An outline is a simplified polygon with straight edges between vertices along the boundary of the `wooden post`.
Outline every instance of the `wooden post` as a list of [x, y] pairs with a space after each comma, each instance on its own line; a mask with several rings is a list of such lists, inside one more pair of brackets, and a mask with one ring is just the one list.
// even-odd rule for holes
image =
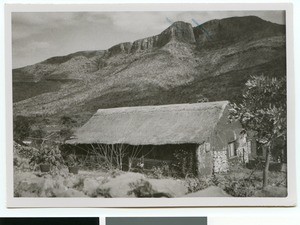
[[271, 148], [270, 144], [268, 144], [266, 152], [266, 156], [265, 167], [263, 173], [263, 189], [265, 189], [267, 187], [268, 183], [268, 175], [269, 171], [270, 157], [270, 152], [271, 154], [270, 148]]

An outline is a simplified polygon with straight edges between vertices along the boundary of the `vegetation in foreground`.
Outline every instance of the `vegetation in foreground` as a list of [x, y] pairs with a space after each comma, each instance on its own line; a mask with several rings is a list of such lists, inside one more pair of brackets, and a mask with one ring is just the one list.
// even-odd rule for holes
[[[269, 185], [267, 189], [263, 189], [262, 184], [262, 169], [254, 170], [248, 169], [239, 165], [227, 174], [220, 174], [209, 177], [198, 178], [193, 176], [179, 177], [170, 177], [165, 173], [163, 168], [154, 167], [151, 171], [143, 172], [125, 172], [112, 167], [108, 168], [100, 167], [96, 170], [82, 169], [83, 163], [78, 161], [74, 155], [69, 155], [65, 160], [57, 147], [47, 145], [43, 150], [44, 154], [38, 155], [38, 150], [31, 147], [25, 147], [15, 143], [14, 172], [14, 193], [16, 197], [103, 197], [107, 198], [112, 197], [182, 197], [194, 193], [194, 197], [198, 195], [202, 197], [202, 191], [212, 187], [219, 187], [223, 197], [231, 196], [238, 197], [286, 197], [286, 173], [278, 171], [270, 172], [269, 181]], [[41, 165], [47, 162], [50, 166], [49, 171], [41, 172]], [[79, 166], [79, 172], [70, 170], [74, 166]], [[211, 192], [209, 197], [220, 196], [213, 192]]]

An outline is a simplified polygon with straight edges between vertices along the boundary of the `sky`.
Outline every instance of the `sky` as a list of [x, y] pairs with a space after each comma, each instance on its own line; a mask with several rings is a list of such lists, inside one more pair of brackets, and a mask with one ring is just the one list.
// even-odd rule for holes
[[12, 12], [12, 46], [13, 68], [17, 68], [33, 64], [54, 56], [60, 56], [65, 55], [79, 51], [90, 50], [104, 50], [109, 48], [114, 45], [124, 42], [132, 42], [136, 40], [161, 33], [166, 28], [176, 21], [183, 21], [188, 22], [195, 26], [194, 20], [201, 24], [213, 19], [219, 19], [236, 16], [242, 16], [255, 15], [265, 20], [280, 24], [285, 24], [285, 20], [284, 11], [203, 11], [199, 12]]

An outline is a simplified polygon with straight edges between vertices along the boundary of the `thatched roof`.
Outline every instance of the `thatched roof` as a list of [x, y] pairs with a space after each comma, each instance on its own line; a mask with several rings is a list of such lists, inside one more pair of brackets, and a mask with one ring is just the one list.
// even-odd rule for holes
[[213, 102], [189, 104], [179, 104], [155, 106], [128, 107], [105, 109], [99, 109], [87, 123], [75, 132], [74, 138], [66, 142], [69, 144], [88, 144], [93, 143], [114, 144], [149, 145], [177, 144], [184, 143], [201, 143], [209, 137], [223, 114], [225, 108], [228, 104], [227, 100], [219, 102]]

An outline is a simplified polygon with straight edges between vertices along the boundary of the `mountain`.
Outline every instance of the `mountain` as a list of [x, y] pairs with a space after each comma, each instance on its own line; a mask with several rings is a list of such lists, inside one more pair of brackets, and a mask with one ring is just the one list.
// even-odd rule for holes
[[125, 106], [166, 104], [196, 102], [198, 98], [205, 97], [212, 101], [219, 100], [239, 101], [245, 83], [251, 75], [283, 76], [286, 72], [285, 26], [269, 22], [253, 16], [235, 17], [209, 21], [196, 27], [184, 22], [176, 22], [158, 35], [130, 42], [121, 43], [106, 50], [96, 51], [84, 51], [64, 56], [54, 57], [36, 64], [13, 70], [13, 85], [14, 115], [23, 115], [28, 116], [41, 115], [56, 116], [65, 115], [80, 116], [84, 114], [92, 115], [98, 108], [105, 108]]

